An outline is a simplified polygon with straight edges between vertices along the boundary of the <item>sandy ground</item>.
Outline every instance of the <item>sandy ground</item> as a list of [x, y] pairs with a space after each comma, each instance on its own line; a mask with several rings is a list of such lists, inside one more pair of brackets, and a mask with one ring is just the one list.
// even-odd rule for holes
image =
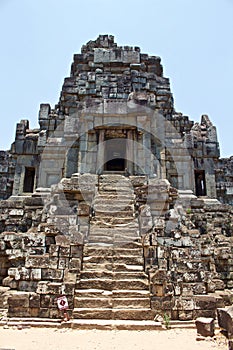
[[84, 330], [33, 328], [19, 330], [17, 329], [4, 329], [0, 327], [0, 350], [90, 350], [165, 350], [169, 349], [176, 350], [211, 350], [216, 349], [227, 350], [227, 341], [217, 330], [215, 339], [210, 340], [196, 341], [196, 329], [174, 329], [162, 331], [128, 331], [108, 330], [104, 331], [100, 330]]

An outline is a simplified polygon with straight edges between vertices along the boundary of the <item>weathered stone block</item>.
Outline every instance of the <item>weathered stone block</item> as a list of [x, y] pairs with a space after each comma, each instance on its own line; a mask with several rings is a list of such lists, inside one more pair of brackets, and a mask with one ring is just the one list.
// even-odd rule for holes
[[11, 317], [30, 317], [31, 315], [30, 308], [16, 307], [9, 307], [8, 312], [8, 316]]
[[69, 267], [69, 258], [59, 258], [58, 263], [58, 269], [63, 269], [64, 271], [64, 269]]
[[69, 257], [70, 255], [70, 246], [66, 247], [60, 246], [59, 255], [59, 257]]
[[193, 311], [179, 310], [178, 313], [178, 317], [180, 321], [185, 321], [192, 320], [193, 318]]
[[49, 255], [53, 257], [57, 257], [59, 252], [59, 246], [55, 244], [51, 244], [49, 247]]
[[49, 318], [50, 316], [50, 310], [47, 308], [40, 308], [39, 313], [39, 317], [42, 318]]
[[89, 216], [90, 212], [90, 206], [88, 204], [84, 203], [80, 203], [78, 206], [78, 210], [77, 212], [78, 216]]
[[40, 295], [40, 307], [43, 308], [48, 308], [52, 306], [51, 300], [51, 296], [46, 294], [47, 295]]
[[44, 281], [39, 281], [37, 285], [36, 293], [41, 294], [47, 294], [48, 292], [48, 283], [50, 282]]
[[61, 293], [61, 289], [62, 283], [50, 282], [49, 282], [47, 286], [48, 286], [48, 294], [53, 294], [60, 295]]
[[30, 269], [28, 269], [24, 267], [21, 267], [17, 268], [9, 268], [8, 271], [9, 276], [14, 278], [16, 281], [19, 280], [29, 280], [30, 278]]
[[52, 268], [56, 269], [58, 265], [58, 259], [55, 257], [50, 257], [49, 254], [44, 254], [46, 255], [36, 256], [32, 256], [34, 255], [28, 256], [26, 258], [25, 263], [25, 267], [28, 268]]
[[165, 294], [165, 289], [163, 284], [155, 284], [151, 286], [151, 293], [158, 297], [163, 297]]
[[61, 313], [58, 308], [53, 308], [49, 309], [49, 318], [55, 319], [59, 319], [61, 317]]
[[37, 281], [41, 280], [41, 269], [39, 268], [33, 268], [31, 269], [30, 278], [32, 280]]
[[216, 299], [215, 297], [207, 296], [208, 295], [204, 296], [205, 295], [201, 296], [194, 296], [195, 305], [195, 309], [206, 310], [215, 310], [216, 308]]
[[79, 272], [81, 269], [81, 259], [77, 258], [72, 258], [69, 262], [69, 266], [68, 266], [70, 271], [75, 271]]
[[[76, 245], [83, 245], [84, 240], [84, 236], [83, 232], [81, 232], [77, 225], [73, 226], [70, 226], [69, 228], [69, 232], [70, 236], [71, 244]], [[87, 227], [89, 230], [89, 227], [88, 226], [84, 226]]]
[[53, 269], [42, 269], [41, 278], [43, 280], [56, 280], [61, 281], [63, 277], [63, 270]]
[[21, 281], [21, 279], [18, 283], [18, 290], [28, 292], [36, 292], [37, 286], [37, 281]]
[[76, 283], [77, 279], [77, 273], [75, 272], [71, 272], [67, 269], [65, 269], [64, 272], [64, 282], [72, 283]]
[[65, 288], [64, 289], [64, 294], [68, 296], [70, 295], [74, 295], [75, 285], [75, 283], [71, 282], [67, 282], [63, 284]]
[[83, 253], [83, 246], [81, 245], [71, 245], [71, 257], [74, 258], [81, 258]]
[[195, 295], [200, 294], [206, 294], [206, 287], [204, 283], [200, 283], [196, 282], [198, 283], [183, 283], [183, 294], [185, 290], [187, 292], [185, 293], [197, 294]]
[[227, 331], [228, 336], [230, 339], [233, 335], [233, 306], [229, 306], [231, 307], [221, 308], [219, 308], [217, 309], [218, 323], [220, 327], [226, 331]]
[[9, 308], [11, 308], [13, 310], [15, 308], [28, 308], [29, 306], [29, 293], [27, 293], [17, 292], [16, 294], [9, 296], [8, 300]]
[[69, 247], [70, 245], [70, 237], [62, 235], [57, 235], [55, 239], [56, 241], [56, 245], [62, 247]]
[[19, 285], [18, 280], [17, 282], [14, 278], [7, 276], [9, 277], [4, 278], [2, 282], [2, 285], [8, 287], [10, 287], [12, 289], [17, 289], [18, 287], [18, 283]]
[[214, 319], [212, 318], [199, 317], [201, 318], [197, 318], [195, 322], [197, 330], [197, 333], [205, 337], [209, 336], [213, 338], [215, 330]]
[[12, 209], [9, 213], [10, 216], [23, 216], [24, 214], [24, 210], [22, 209]]
[[49, 267], [49, 256], [47, 255], [36, 256], [30, 255], [32, 256], [27, 256], [25, 262], [25, 266], [28, 268], [44, 268]]
[[35, 293], [31, 293], [29, 297], [29, 307], [31, 308], [35, 308], [39, 309], [40, 307], [40, 295], [39, 295]]

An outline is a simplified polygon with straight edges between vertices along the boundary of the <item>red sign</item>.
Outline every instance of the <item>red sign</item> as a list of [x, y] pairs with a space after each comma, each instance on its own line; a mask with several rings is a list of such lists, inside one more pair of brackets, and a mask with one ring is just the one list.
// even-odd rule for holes
[[64, 310], [68, 309], [68, 301], [66, 296], [62, 296], [57, 298], [57, 303], [59, 310]]

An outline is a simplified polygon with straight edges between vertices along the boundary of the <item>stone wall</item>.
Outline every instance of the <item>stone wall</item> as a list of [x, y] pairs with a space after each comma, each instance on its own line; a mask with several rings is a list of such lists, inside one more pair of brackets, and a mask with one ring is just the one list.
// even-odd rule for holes
[[233, 157], [229, 157], [231, 158], [224, 158], [219, 160], [217, 164], [217, 167], [215, 172], [216, 176], [216, 180], [217, 194], [219, 200], [223, 203], [230, 204], [228, 205], [233, 205]]
[[2, 247], [0, 254], [2, 263], [7, 271], [7, 277], [3, 278], [2, 284], [5, 288], [2, 289], [2, 298], [6, 297], [6, 302], [8, 306], [8, 316], [29, 317], [43, 317], [58, 318], [60, 317], [56, 302], [56, 298], [62, 294], [66, 294], [72, 313], [73, 306], [74, 288], [80, 272], [82, 261], [82, 251], [83, 247], [82, 243], [78, 243], [70, 244], [69, 240], [62, 236], [56, 235], [50, 228], [49, 232], [42, 232], [26, 234], [10, 232], [4, 232], [1, 236], [1, 240], [4, 241], [5, 247]]
[[[199, 196], [206, 195], [212, 198], [216, 198], [215, 170], [219, 156], [219, 148], [216, 129], [207, 115], [202, 115], [200, 123], [194, 123], [189, 117], [175, 111], [173, 97], [170, 87], [169, 79], [164, 76], [160, 58], [142, 53], [138, 47], [118, 46], [112, 35], [101, 35], [94, 41], [90, 41], [82, 47], [81, 53], [74, 55], [70, 76], [65, 78], [58, 104], [52, 109], [49, 104], [41, 104], [39, 112], [39, 129], [30, 129], [29, 120], [22, 120], [17, 124], [15, 141], [12, 145], [11, 154], [15, 157], [16, 167], [14, 179], [13, 194], [17, 196], [27, 193], [33, 193], [37, 187], [48, 188], [52, 185], [57, 183], [64, 177], [71, 177], [75, 172], [99, 174], [104, 172], [105, 153], [104, 148], [107, 132], [114, 127], [116, 134], [120, 130], [126, 135], [128, 151], [125, 157], [131, 160], [126, 162], [125, 166], [131, 175], [145, 174], [150, 175], [157, 174], [159, 178], [168, 179], [172, 186], [184, 190], [191, 190]], [[222, 202], [227, 197], [218, 192]]]
[[[183, 201], [176, 189], [172, 188], [167, 180], [151, 179], [144, 176], [130, 176], [131, 190], [135, 197], [134, 214], [131, 220], [138, 220], [139, 228], [139, 239], [143, 247], [144, 267], [149, 279], [151, 298], [151, 307], [154, 313], [163, 315], [165, 311], [172, 319], [188, 320], [201, 316], [214, 317], [216, 308], [231, 304], [233, 300], [232, 287], [233, 256], [232, 245], [232, 207], [209, 203], [206, 199], [193, 199]], [[0, 278], [2, 299], [9, 316], [59, 317], [55, 299], [61, 294], [67, 294], [71, 314], [73, 310], [75, 293], [82, 269], [83, 249], [88, 242], [90, 233], [90, 220], [96, 216], [92, 209], [99, 186], [99, 176], [88, 174], [77, 174], [68, 179], [64, 179], [57, 185], [51, 186], [53, 191], [25, 198], [15, 203], [9, 200], [1, 202], [1, 236], [0, 255], [1, 273]], [[106, 182], [106, 195], [110, 190]], [[108, 227], [115, 225], [109, 221]], [[120, 222], [121, 218], [117, 217], [115, 221]], [[105, 175], [105, 182], [109, 177]]]
[[200, 123], [195, 123], [191, 130], [189, 142], [189, 148], [192, 155], [194, 165], [195, 187], [195, 191], [196, 195], [201, 196], [207, 196], [211, 198], [217, 198], [215, 176], [216, 162], [220, 155], [219, 146], [217, 135], [216, 127], [212, 123], [207, 115], [202, 115]]
[[205, 205], [196, 199], [181, 220], [175, 220], [176, 224], [172, 230], [166, 231], [156, 229], [155, 232], [148, 233], [145, 237], [144, 252], [146, 268], [149, 272], [152, 297], [152, 308], [156, 310], [159, 315], [165, 312], [174, 319], [187, 320], [194, 319], [200, 316], [211, 317], [215, 317], [216, 308], [221, 307], [225, 303], [230, 306], [233, 302], [232, 285], [232, 273], [233, 269], [232, 260], [233, 255], [232, 246], [233, 241], [232, 236], [233, 227], [232, 224], [232, 209], [226, 206], [219, 205], [211, 206]]
[[14, 177], [15, 169], [15, 159], [13, 158], [11, 153], [6, 151], [0, 151], [0, 200], [4, 200], [8, 198], [12, 193]]
[[[105, 228], [105, 238], [109, 243], [116, 237], [124, 242], [125, 237], [134, 237], [128, 248], [141, 247], [130, 255], [143, 249], [143, 257], [126, 257], [124, 261], [145, 261], [142, 267], [148, 275], [140, 276], [149, 279], [151, 298], [150, 302], [153, 312], [160, 314], [166, 313], [174, 319], [186, 320], [201, 316], [214, 316], [216, 308], [232, 303], [233, 252], [232, 247], [232, 207], [221, 204], [215, 199], [232, 206], [232, 158], [219, 160], [219, 147], [216, 129], [207, 115], [202, 115], [200, 123], [195, 123], [181, 113], [176, 112], [168, 78], [164, 77], [160, 58], [141, 53], [139, 47], [117, 46], [113, 36], [101, 35], [95, 41], [91, 41], [82, 47], [81, 53], [74, 55], [70, 77], [65, 78], [58, 104], [52, 109], [49, 104], [40, 104], [39, 129], [30, 129], [29, 120], [22, 120], [17, 124], [15, 141], [10, 152], [0, 152], [0, 199], [7, 199], [0, 202], [0, 288], [2, 298], [0, 304], [8, 309], [9, 316], [59, 317], [55, 299], [61, 294], [67, 294], [71, 313], [74, 307], [75, 289], [79, 286], [83, 257], [83, 246], [86, 253], [93, 251], [87, 247], [90, 237], [97, 243]], [[113, 146], [124, 145], [123, 156], [113, 148], [113, 157], [124, 159], [124, 165], [113, 171], [106, 166], [110, 141]], [[130, 195], [130, 205], [115, 216], [108, 203], [118, 208], [118, 182], [120, 178], [122, 186], [119, 201]], [[100, 257], [95, 256], [91, 259], [97, 262]], [[121, 233], [115, 234], [115, 228]]]

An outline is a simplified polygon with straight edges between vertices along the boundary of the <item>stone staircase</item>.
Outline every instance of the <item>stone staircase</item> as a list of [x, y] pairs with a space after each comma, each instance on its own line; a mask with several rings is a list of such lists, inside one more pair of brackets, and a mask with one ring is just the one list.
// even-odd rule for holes
[[102, 244], [104, 243], [111, 244], [133, 242], [139, 240], [139, 230], [138, 221], [135, 217], [135, 210], [134, 206], [135, 198], [133, 188], [129, 178], [119, 175], [103, 175], [99, 177], [99, 190], [94, 199], [93, 207], [95, 217], [91, 220], [89, 239], [89, 243], [95, 243]]
[[99, 181], [99, 190], [95, 197], [93, 206], [95, 215], [92, 220], [90, 228], [89, 241], [84, 248], [83, 268], [81, 274], [81, 278], [76, 287], [73, 314], [74, 318], [85, 319], [111, 319], [134, 320], [150, 320], [154, 318], [154, 314], [150, 307], [150, 296], [148, 278], [143, 269], [143, 252], [139, 236], [139, 227], [137, 218], [135, 217], [134, 198], [134, 192], [131, 183], [129, 179], [120, 175], [101, 175]]

